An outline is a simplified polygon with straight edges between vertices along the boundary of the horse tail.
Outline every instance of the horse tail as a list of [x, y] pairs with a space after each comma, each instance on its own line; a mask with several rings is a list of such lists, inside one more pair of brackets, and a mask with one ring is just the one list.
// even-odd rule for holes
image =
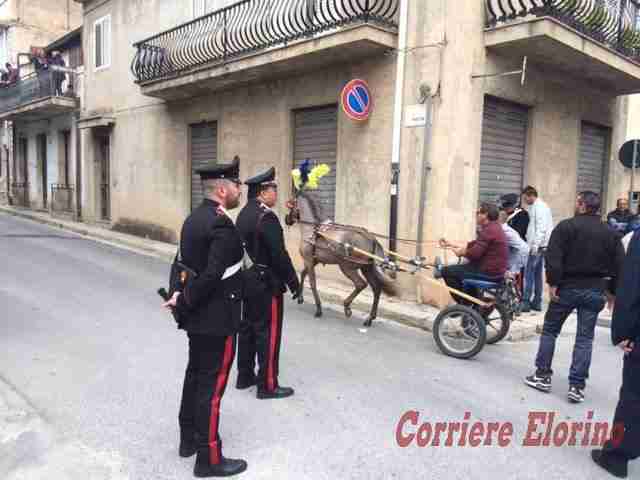
[[[381, 284], [382, 290], [386, 295], [393, 297], [397, 297], [399, 294], [397, 287], [392, 279], [387, 276], [380, 266], [374, 264], [373, 269], [374, 275], [380, 284]], [[378, 241], [374, 239], [373, 242], [374, 246], [373, 250], [373, 254], [379, 257], [384, 258], [386, 254], [383, 247]], [[392, 278], [395, 279], [395, 273]]]

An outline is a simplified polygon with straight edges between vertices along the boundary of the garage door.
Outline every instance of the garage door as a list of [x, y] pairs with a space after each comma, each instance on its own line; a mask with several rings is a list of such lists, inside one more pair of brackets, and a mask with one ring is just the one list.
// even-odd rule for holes
[[206, 165], [216, 163], [217, 159], [217, 123], [214, 122], [191, 125], [190, 130], [191, 152], [191, 206], [192, 210], [200, 205], [204, 197], [201, 180], [196, 171]]
[[523, 178], [528, 120], [528, 111], [527, 107], [486, 96], [484, 104], [479, 180], [479, 193], [480, 201], [486, 201], [495, 202], [500, 196], [510, 193], [520, 193], [523, 186]]
[[294, 112], [295, 127], [294, 132], [294, 166], [297, 167], [304, 159], [310, 158], [312, 165], [325, 163], [331, 167], [331, 172], [322, 178], [318, 190], [313, 190], [312, 194], [322, 206], [324, 216], [334, 219], [335, 213], [337, 138], [337, 106], [298, 110]]
[[606, 162], [609, 146], [610, 130], [607, 128], [583, 122], [581, 131], [580, 154], [578, 162], [577, 192], [589, 190], [597, 193], [602, 194], [604, 188], [606, 176]]

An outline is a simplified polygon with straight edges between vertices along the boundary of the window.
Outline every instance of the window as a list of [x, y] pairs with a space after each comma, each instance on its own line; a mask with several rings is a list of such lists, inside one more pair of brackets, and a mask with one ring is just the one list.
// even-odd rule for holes
[[109, 15], [97, 20], [94, 24], [94, 37], [95, 59], [95, 66], [96, 70], [110, 67], [111, 57], [111, 19]]
[[237, 0], [193, 0], [193, 9], [194, 17], [199, 17], [206, 14], [229, 6], [237, 2]]

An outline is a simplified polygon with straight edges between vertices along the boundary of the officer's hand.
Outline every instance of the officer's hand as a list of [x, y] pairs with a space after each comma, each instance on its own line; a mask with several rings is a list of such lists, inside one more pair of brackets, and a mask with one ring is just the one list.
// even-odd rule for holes
[[168, 309], [175, 308], [177, 304], [177, 300], [180, 294], [180, 292], [175, 292], [171, 298], [166, 302], [162, 304], [162, 307]]
[[625, 340], [618, 344], [618, 347], [622, 349], [625, 353], [626, 354], [630, 353], [634, 348], [634, 343], [630, 340]]
[[550, 297], [552, 301], [557, 301], [559, 300], [558, 291], [558, 287], [556, 286], [551, 286], [549, 290], [550, 290]]

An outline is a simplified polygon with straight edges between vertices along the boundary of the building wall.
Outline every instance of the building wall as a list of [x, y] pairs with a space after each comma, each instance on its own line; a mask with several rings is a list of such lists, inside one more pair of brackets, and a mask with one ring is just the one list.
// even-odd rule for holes
[[[366, 78], [373, 90], [375, 110], [367, 125], [356, 125], [339, 116], [337, 221], [366, 227], [385, 235], [389, 226], [390, 160], [392, 155], [393, 106], [397, 55], [339, 65], [285, 79], [238, 88], [172, 104], [142, 96], [129, 69], [134, 50], [131, 44], [192, 18], [192, 1], [181, 4], [165, 0], [135, 2], [97, 0], [85, 4], [86, 96], [82, 115], [110, 115], [116, 119], [112, 132], [112, 222], [117, 226], [133, 225], [139, 234], [155, 233], [175, 242], [180, 225], [189, 208], [188, 124], [203, 121], [219, 121], [218, 160], [230, 160], [235, 154], [241, 157], [243, 177], [275, 164], [281, 176], [291, 169], [291, 111], [296, 108], [336, 103], [341, 86], [352, 77]], [[572, 214], [576, 194], [577, 166], [581, 121], [587, 121], [612, 128], [605, 210], [611, 207], [624, 182], [614, 154], [630, 130], [626, 114], [632, 109], [628, 99], [616, 99], [607, 92], [594, 90], [582, 80], [529, 65], [526, 84], [521, 87], [519, 77], [471, 78], [475, 75], [519, 69], [521, 60], [500, 57], [485, 50], [483, 34], [485, 22], [484, 2], [473, 0], [434, 2], [422, 0], [409, 3], [408, 47], [421, 47], [409, 53], [396, 52], [407, 65], [403, 105], [417, 104], [420, 86], [427, 86], [434, 95], [432, 136], [427, 143], [431, 166], [424, 203], [419, 197], [425, 128], [402, 128], [398, 235], [402, 238], [417, 238], [417, 214], [422, 207], [427, 212], [423, 229], [427, 258], [444, 254], [434, 247], [440, 237], [463, 242], [474, 237], [477, 204], [484, 95], [491, 95], [528, 106], [530, 111], [524, 184], [533, 184], [552, 208], [556, 222]], [[109, 13], [112, 17], [112, 66], [96, 72], [93, 66], [93, 22]], [[404, 293], [429, 299], [429, 289], [414, 277], [403, 276]], [[90, 131], [83, 133], [83, 169], [90, 176], [95, 152]], [[89, 177], [84, 210], [86, 219], [96, 190]], [[401, 253], [415, 255], [415, 246], [400, 244]], [[282, 190], [279, 211], [288, 192], [288, 181]], [[298, 241], [294, 229], [287, 236], [292, 245]]]
[[[62, 164], [63, 143], [61, 137], [61, 132], [68, 129], [71, 133], [69, 157], [69, 177], [71, 186], [75, 183], [75, 167], [76, 163], [75, 150], [75, 137], [73, 117], [69, 113], [45, 120], [30, 122], [14, 122], [17, 138], [26, 138], [28, 143], [28, 167], [30, 208], [49, 210], [51, 202], [51, 188], [52, 184], [64, 183]], [[45, 133], [47, 137], [47, 173], [48, 205], [43, 205], [42, 185], [42, 166], [39, 162], [37, 151], [37, 136]], [[22, 165], [22, 158], [17, 158], [18, 164]]]

